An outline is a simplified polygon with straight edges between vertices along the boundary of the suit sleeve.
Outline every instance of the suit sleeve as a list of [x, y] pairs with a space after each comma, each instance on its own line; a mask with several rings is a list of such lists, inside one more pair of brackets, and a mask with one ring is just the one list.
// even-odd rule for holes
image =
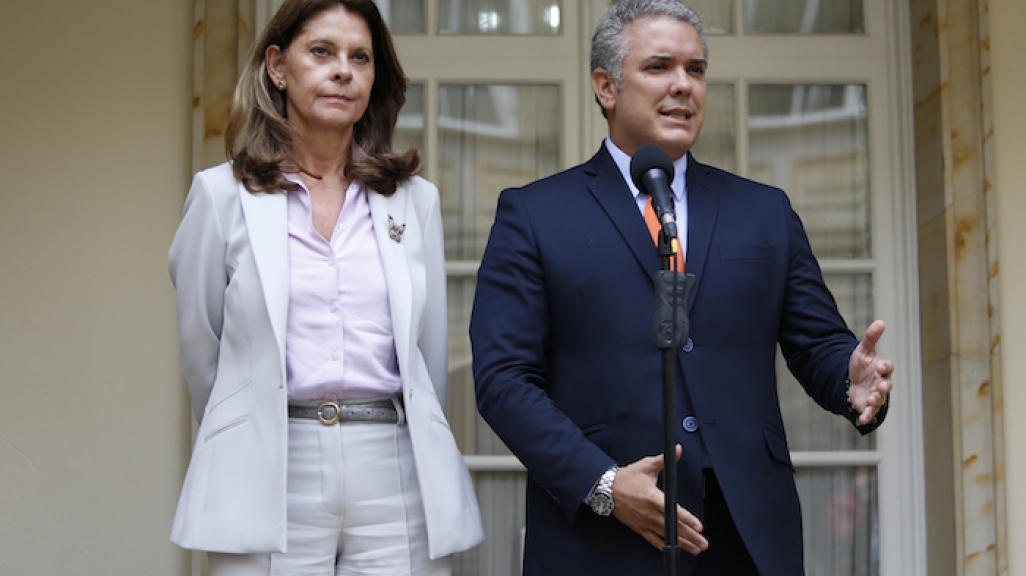
[[516, 190], [506, 190], [500, 197], [495, 220], [479, 272], [470, 330], [478, 407], [485, 420], [527, 468], [532, 477], [557, 500], [571, 521], [600, 475], [615, 462], [608, 455], [587, 439], [579, 427], [553, 402], [547, 390], [560, 384], [548, 381], [548, 356], [552, 346], [547, 282], [559, 282], [545, 269], [542, 251], [532, 226], [529, 211]]
[[169, 270], [176, 292], [177, 311], [183, 376], [188, 387], [195, 419], [200, 423], [216, 376], [223, 316], [224, 296], [228, 281], [225, 259], [226, 253], [226, 240], [211, 193], [200, 173], [195, 177], [184, 207], [183, 218], [175, 235], [169, 253]]
[[828, 411], [842, 415], [855, 425], [861, 434], [865, 434], [877, 428], [887, 413], [883, 410], [873, 422], [864, 426], [857, 426], [857, 416], [848, 411], [845, 382], [848, 375], [850, 357], [858, 343], [838, 311], [836, 302], [825, 283], [817, 261], [812, 252], [807, 235], [799, 217], [788, 203], [786, 207], [788, 218], [789, 245], [788, 282], [780, 337], [781, 349], [790, 370], [813, 399]]

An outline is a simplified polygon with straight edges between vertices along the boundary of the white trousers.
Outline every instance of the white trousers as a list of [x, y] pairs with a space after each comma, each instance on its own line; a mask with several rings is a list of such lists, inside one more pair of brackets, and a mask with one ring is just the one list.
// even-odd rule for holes
[[208, 553], [209, 576], [450, 576], [450, 558], [430, 560], [421, 495], [416, 477], [408, 426], [378, 423], [350, 423], [326, 426], [315, 420], [290, 418], [289, 429], [287, 552], [271, 554], [238, 554]]

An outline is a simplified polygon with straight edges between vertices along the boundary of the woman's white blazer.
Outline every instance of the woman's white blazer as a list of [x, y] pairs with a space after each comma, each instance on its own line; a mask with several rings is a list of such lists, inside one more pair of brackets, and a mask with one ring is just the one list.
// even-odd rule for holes
[[[287, 209], [286, 193], [252, 194], [237, 182], [228, 163], [197, 173], [186, 201], [183, 218], [170, 248], [169, 265], [176, 291], [183, 373], [199, 427], [173, 524], [171, 541], [184, 548], [233, 553], [283, 552], [286, 547], [287, 410], [285, 367], [285, 333], [289, 293]], [[444, 415], [447, 375], [447, 324], [443, 236], [437, 188], [416, 176], [389, 197], [370, 192], [369, 202], [386, 281], [406, 413], [426, 518], [430, 556], [437, 558], [473, 547], [484, 538], [473, 484]], [[389, 217], [397, 227], [406, 227], [397, 239], [390, 238]]]

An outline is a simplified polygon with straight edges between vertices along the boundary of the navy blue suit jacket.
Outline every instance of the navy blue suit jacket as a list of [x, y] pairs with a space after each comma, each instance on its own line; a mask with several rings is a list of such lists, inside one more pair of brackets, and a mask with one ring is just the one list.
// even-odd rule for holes
[[[615, 463], [622, 465], [662, 452], [661, 358], [653, 343], [654, 279], [660, 265], [655, 249], [632, 195], [605, 146], [588, 163], [500, 195], [495, 221], [480, 269], [470, 328], [479, 412], [528, 469], [526, 575], [662, 574], [661, 553], [614, 518], [599, 518], [583, 503], [600, 474]], [[800, 508], [778, 400], [774, 363], [777, 344], [808, 394], [829, 411], [847, 415], [844, 381], [856, 340], [837, 311], [797, 216], [783, 191], [747, 180], [689, 159], [686, 269], [698, 277], [687, 306], [691, 324], [689, 343], [677, 353], [677, 415], [697, 417], [698, 431], [677, 430], [685, 454], [679, 465], [679, 502], [702, 518], [701, 479], [703, 465], [714, 467], [737, 527], [762, 574], [778, 576], [803, 574]]]

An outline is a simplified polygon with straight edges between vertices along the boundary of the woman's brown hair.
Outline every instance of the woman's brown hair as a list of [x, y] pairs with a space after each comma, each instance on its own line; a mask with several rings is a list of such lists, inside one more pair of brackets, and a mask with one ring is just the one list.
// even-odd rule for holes
[[362, 18], [371, 32], [375, 78], [366, 112], [354, 127], [353, 138], [367, 155], [346, 165], [345, 174], [349, 179], [360, 179], [371, 189], [385, 195], [393, 195], [398, 184], [412, 177], [419, 165], [419, 153], [414, 147], [401, 156], [392, 150], [392, 137], [399, 111], [405, 102], [407, 79], [397, 58], [390, 34], [373, 0], [286, 0], [273, 17], [254, 46], [235, 90], [225, 137], [226, 154], [231, 161], [235, 177], [251, 192], [272, 192], [297, 189], [298, 185], [283, 178], [282, 168], [291, 171], [303, 170], [292, 159], [292, 131], [287, 119], [285, 94], [276, 89], [266, 72], [265, 53], [269, 46], [276, 45], [284, 52], [310, 19], [331, 8], [340, 7]]

